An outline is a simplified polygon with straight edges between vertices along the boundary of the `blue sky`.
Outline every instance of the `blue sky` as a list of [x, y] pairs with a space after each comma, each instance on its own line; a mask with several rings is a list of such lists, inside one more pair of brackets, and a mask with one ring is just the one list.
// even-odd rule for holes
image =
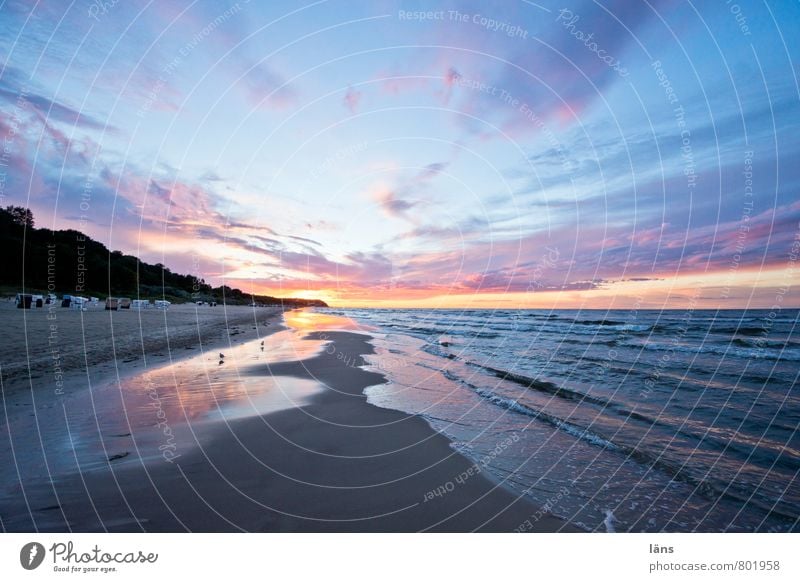
[[30, 205], [40, 226], [81, 229], [110, 246], [206, 279], [275, 294], [321, 297], [334, 303], [367, 305], [626, 306], [643, 296], [649, 306], [681, 307], [696, 299], [706, 307], [769, 306], [793, 272], [792, 247], [800, 229], [798, 37], [800, 9], [796, 3], [556, 2], [272, 2], [179, 2], [4, 2], [1, 9], [0, 129], [9, 153], [2, 184], [2, 204]]

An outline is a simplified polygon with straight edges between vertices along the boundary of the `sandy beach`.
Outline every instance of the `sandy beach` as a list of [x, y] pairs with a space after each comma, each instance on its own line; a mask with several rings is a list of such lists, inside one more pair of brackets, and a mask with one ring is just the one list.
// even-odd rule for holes
[[[136, 360], [128, 363], [129, 378], [82, 391], [74, 385], [71, 398], [50, 397], [31, 402], [12, 395], [4, 400], [7, 421], [13, 430], [3, 432], [2, 465], [13, 468], [24, 455], [27, 459], [23, 477], [6, 470], [3, 479], [17, 482], [4, 488], [0, 502], [0, 516], [5, 531], [387, 531], [576, 531], [575, 527], [545, 512], [453, 449], [449, 440], [432, 429], [421, 417], [370, 405], [363, 393], [366, 387], [386, 382], [382, 375], [362, 370], [363, 356], [374, 352], [368, 334], [283, 328], [275, 320], [254, 331], [253, 310], [237, 312], [235, 317], [210, 319], [202, 326], [207, 340], [238, 327], [248, 340], [229, 347], [221, 360], [214, 350], [191, 356], [194, 309], [183, 307], [166, 314], [173, 364], [148, 362], [147, 373], [135, 373]], [[167, 349], [155, 330], [144, 353]], [[115, 365], [93, 354], [94, 371]], [[173, 329], [180, 338], [184, 360], [177, 360]], [[41, 437], [18, 440], [25, 428]], [[126, 344], [132, 358], [141, 337]], [[101, 329], [112, 329], [101, 316], [95, 324]], [[113, 330], [120, 335], [119, 315], [115, 313]], [[140, 330], [128, 322], [127, 335]], [[45, 361], [36, 370], [47, 374]], [[19, 438], [9, 444], [7, 432]], [[251, 339], [256, 331], [265, 339]]]
[[123, 374], [184, 357], [187, 351], [206, 349], [211, 350], [248, 341], [270, 333], [279, 325], [281, 308], [254, 308], [243, 306], [212, 307], [189, 304], [172, 305], [168, 310], [153, 309], [105, 311], [102, 305], [83, 311], [54, 307], [28, 310], [16, 309], [12, 301], [0, 301], [0, 314], [4, 339], [0, 346], [0, 363], [4, 392], [8, 395], [21, 387], [28, 388], [33, 384], [37, 390], [62, 388], [67, 391], [86, 385], [87, 374], [98, 381], [110, 375]]

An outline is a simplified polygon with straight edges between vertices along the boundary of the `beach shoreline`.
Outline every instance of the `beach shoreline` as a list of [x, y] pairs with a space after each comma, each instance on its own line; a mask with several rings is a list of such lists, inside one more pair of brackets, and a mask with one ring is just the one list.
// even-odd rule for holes
[[164, 310], [155, 309], [106, 311], [101, 307], [85, 311], [65, 309], [59, 307], [30, 310], [15, 309], [12, 302], [0, 302], [0, 315], [6, 339], [0, 346], [0, 369], [4, 397], [11, 398], [33, 386], [42, 397], [45, 385], [57, 396], [72, 394], [93, 385], [98, 385], [178, 361], [199, 351], [211, 352], [269, 335], [283, 328], [281, 318], [284, 309], [271, 307], [221, 306], [215, 307], [178, 304]]
[[[424, 418], [368, 404], [364, 388], [387, 381], [382, 375], [362, 369], [365, 355], [374, 352], [368, 335], [327, 331], [306, 334], [304, 342], [326, 342], [326, 348], [311, 358], [237, 367], [237, 374], [247, 381], [279, 380], [291, 394], [293, 383], [316, 383], [322, 388], [301, 405], [270, 413], [212, 423], [199, 428], [204, 433], [196, 446], [172, 460], [128, 458], [76, 473], [61, 475], [53, 483], [25, 489], [26, 505], [6, 503], [2, 526], [8, 531], [276, 531], [299, 532], [371, 531], [394, 532], [431, 531], [581, 531], [544, 511], [522, 495], [504, 486], [454, 449], [447, 438], [434, 430]], [[244, 340], [242, 347], [258, 345]]]

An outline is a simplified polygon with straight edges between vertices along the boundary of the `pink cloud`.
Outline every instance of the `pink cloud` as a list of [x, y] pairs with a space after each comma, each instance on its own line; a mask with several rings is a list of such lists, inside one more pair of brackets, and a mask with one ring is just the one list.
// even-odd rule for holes
[[360, 102], [362, 97], [362, 92], [356, 90], [349, 86], [343, 98], [343, 103], [353, 115], [356, 113]]

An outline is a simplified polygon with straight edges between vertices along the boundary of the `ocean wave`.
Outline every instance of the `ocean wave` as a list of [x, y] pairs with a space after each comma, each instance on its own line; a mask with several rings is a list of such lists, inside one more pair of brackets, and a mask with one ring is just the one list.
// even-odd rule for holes
[[615, 443], [585, 428], [540, 410], [536, 410], [513, 399], [502, 397], [491, 391], [470, 385], [475, 392], [493, 404], [512, 411], [544, 422], [580, 440], [607, 450], [614, 451], [642, 465], [664, 472], [675, 480], [685, 483], [693, 487], [697, 493], [713, 500], [725, 498], [741, 503], [750, 503], [773, 515], [784, 519], [791, 516], [778, 510], [768, 503], [760, 503], [748, 492], [744, 491], [740, 493], [733, 489], [729, 483], [706, 476], [702, 477], [693, 474], [685, 464], [680, 465], [665, 459], [662, 453], [651, 452], [638, 448]]
[[397, 329], [400, 329], [414, 335], [425, 337], [448, 335], [452, 333], [451, 328], [428, 327], [418, 326], [410, 326], [401, 324], [395, 325], [389, 324], [388, 327], [393, 327]]
[[[725, 345], [733, 340], [734, 346], [779, 349], [786, 347], [800, 349], [800, 343], [787, 338], [791, 331], [783, 331], [777, 334], [778, 339], [767, 338], [761, 328], [730, 328], [718, 329], [701, 326], [686, 327], [678, 323], [621, 322], [617, 320], [571, 320], [562, 318], [525, 320], [515, 318], [509, 322], [482, 321], [462, 322], [433, 321], [426, 325], [415, 322], [404, 322], [384, 323], [384, 327], [404, 332], [433, 342], [442, 335], [473, 339], [516, 339], [525, 334], [542, 340], [580, 344], [582, 338], [586, 338], [585, 343], [597, 343], [587, 338], [611, 338], [619, 340], [627, 336], [639, 336], [646, 335], [654, 340], [650, 349], [658, 349], [658, 343], [667, 345], [666, 350], [672, 347], [668, 340], [678, 332], [685, 344], [694, 344], [710, 353], [714, 350], [709, 345]], [[676, 351], [685, 351], [679, 346]], [[790, 354], [789, 359], [794, 359]]]
[[431, 343], [429, 342], [422, 346], [421, 350], [429, 354], [439, 357], [446, 358], [452, 360], [461, 360], [461, 358], [453, 353], [442, 348], [450, 347], [451, 343], [450, 342], [438, 343]]
[[463, 334], [454, 334], [457, 335], [463, 335], [469, 337], [475, 338], [490, 339], [501, 337], [501, 334], [494, 332], [470, 331], [468, 331]]
[[[622, 404], [558, 386], [550, 382], [535, 379], [467, 361], [468, 365], [482, 369], [499, 378], [551, 395], [580, 403], [588, 403], [599, 406], [604, 414], [613, 414], [627, 424], [633, 420], [652, 427], [663, 429], [670, 438], [680, 435], [696, 443], [702, 443], [718, 451], [725, 450], [738, 453], [743, 458], [752, 458], [756, 450], [769, 444], [761, 440], [756, 444], [741, 442], [732, 437], [726, 438], [713, 435], [707, 430], [697, 431], [690, 428], [677, 426], [675, 420], [667, 420], [633, 410]], [[501, 398], [494, 393], [478, 387], [450, 371], [442, 371], [446, 378], [464, 385], [477, 392], [488, 393]], [[800, 469], [800, 465], [792, 461], [776, 459], [770, 454], [769, 463], [795, 470]], [[506, 408], [523, 413], [532, 409], [517, 400], [506, 399], [511, 405]], [[632, 456], [639, 454], [631, 449]]]
[[586, 429], [543, 411], [534, 409], [513, 399], [501, 396], [489, 390], [481, 388], [459, 379], [461, 383], [469, 386], [473, 391], [493, 404], [506, 409], [544, 422], [590, 444], [613, 450], [618, 450], [617, 446], [610, 441]]
[[774, 347], [736, 347], [716, 345], [689, 346], [682, 344], [670, 344], [654, 342], [648, 342], [643, 344], [629, 343], [623, 344], [629, 347], [638, 347], [658, 351], [674, 351], [693, 354], [710, 354], [747, 359], [761, 359], [791, 361], [800, 361], [800, 350], [795, 348], [787, 348], [783, 345]]
[[734, 327], [732, 328], [722, 328], [709, 330], [717, 333], [736, 334], [746, 336], [768, 335], [769, 330], [762, 327]]
[[[678, 464], [665, 459], [663, 453], [652, 452], [614, 442], [590, 430], [543, 411], [534, 409], [514, 399], [501, 396], [490, 390], [484, 389], [458, 378], [452, 378], [469, 387], [480, 396], [495, 405], [546, 423], [586, 443], [616, 452], [642, 465], [664, 472], [675, 480], [685, 483], [693, 487], [697, 493], [711, 499], [728, 498], [740, 503], [745, 502], [757, 504], [750, 494], [744, 491], [739, 494], [727, 483], [715, 480], [709, 476], [701, 477], [693, 474], [685, 464]], [[766, 504], [762, 504], [762, 509], [778, 517], [786, 518], [787, 515]]]
[[596, 335], [600, 333], [617, 332], [615, 331], [630, 333], [644, 333], [653, 331], [653, 326], [649, 324], [619, 323], [604, 325], [596, 325], [577, 323], [562, 320], [555, 322], [555, 326], [549, 325], [543, 322], [537, 327], [532, 328], [532, 330], [555, 333], [560, 331], [569, 334], [584, 335]]
[[[599, 406], [603, 411], [613, 413], [624, 419], [624, 421], [637, 420], [651, 426], [656, 425], [667, 427], [672, 426], [642, 413], [630, 410], [625, 407], [605, 399], [594, 397], [581, 392], [571, 390], [557, 386], [553, 383], [535, 380], [524, 376], [484, 366], [471, 362], [467, 362], [469, 365], [487, 370], [495, 376], [521, 385], [531, 389], [576, 402], [585, 403], [587, 402]], [[495, 393], [479, 387], [448, 370], [443, 370], [442, 374], [448, 379], [466, 386], [482, 395], [490, 393], [499, 398]], [[527, 414], [526, 410], [534, 410], [514, 399], [505, 399], [509, 403], [515, 404], [508, 409]], [[566, 423], [562, 418], [557, 420]], [[557, 417], [547, 414], [554, 419]]]
[[579, 345], [588, 346], [599, 346], [597, 345], [613, 346], [611, 347], [618, 345], [619, 340], [615, 339], [611, 339], [593, 340], [587, 343], [587, 341], [579, 339], [562, 338], [558, 343], [563, 343]]
[[736, 346], [748, 348], [761, 348], [778, 349], [778, 350], [786, 348], [793, 349], [800, 346], [800, 343], [790, 340], [783, 341], [779, 340], [754, 339], [742, 338], [734, 338], [731, 343]]
[[557, 397], [579, 402], [586, 402], [602, 406], [607, 406], [612, 404], [606, 400], [589, 395], [582, 392], [558, 386], [552, 382], [546, 381], [538, 380], [519, 374], [468, 361], [469, 365], [479, 368], [501, 379], [516, 383], [525, 387], [552, 395]]
[[[593, 396], [581, 391], [563, 387], [549, 381], [537, 380], [533, 378], [516, 373], [488, 366], [469, 360], [457, 358], [470, 366], [477, 368], [493, 376], [525, 387], [529, 389], [581, 404], [587, 403], [599, 407], [603, 413], [613, 413], [625, 421], [636, 420], [651, 426], [658, 426], [671, 427], [670, 424], [642, 413], [634, 411], [622, 404], [614, 402], [608, 399]], [[450, 371], [443, 371], [448, 379], [460, 382], [470, 387], [474, 386]], [[686, 436], [698, 437], [687, 434]], [[445, 354], [435, 354], [440, 356]]]

